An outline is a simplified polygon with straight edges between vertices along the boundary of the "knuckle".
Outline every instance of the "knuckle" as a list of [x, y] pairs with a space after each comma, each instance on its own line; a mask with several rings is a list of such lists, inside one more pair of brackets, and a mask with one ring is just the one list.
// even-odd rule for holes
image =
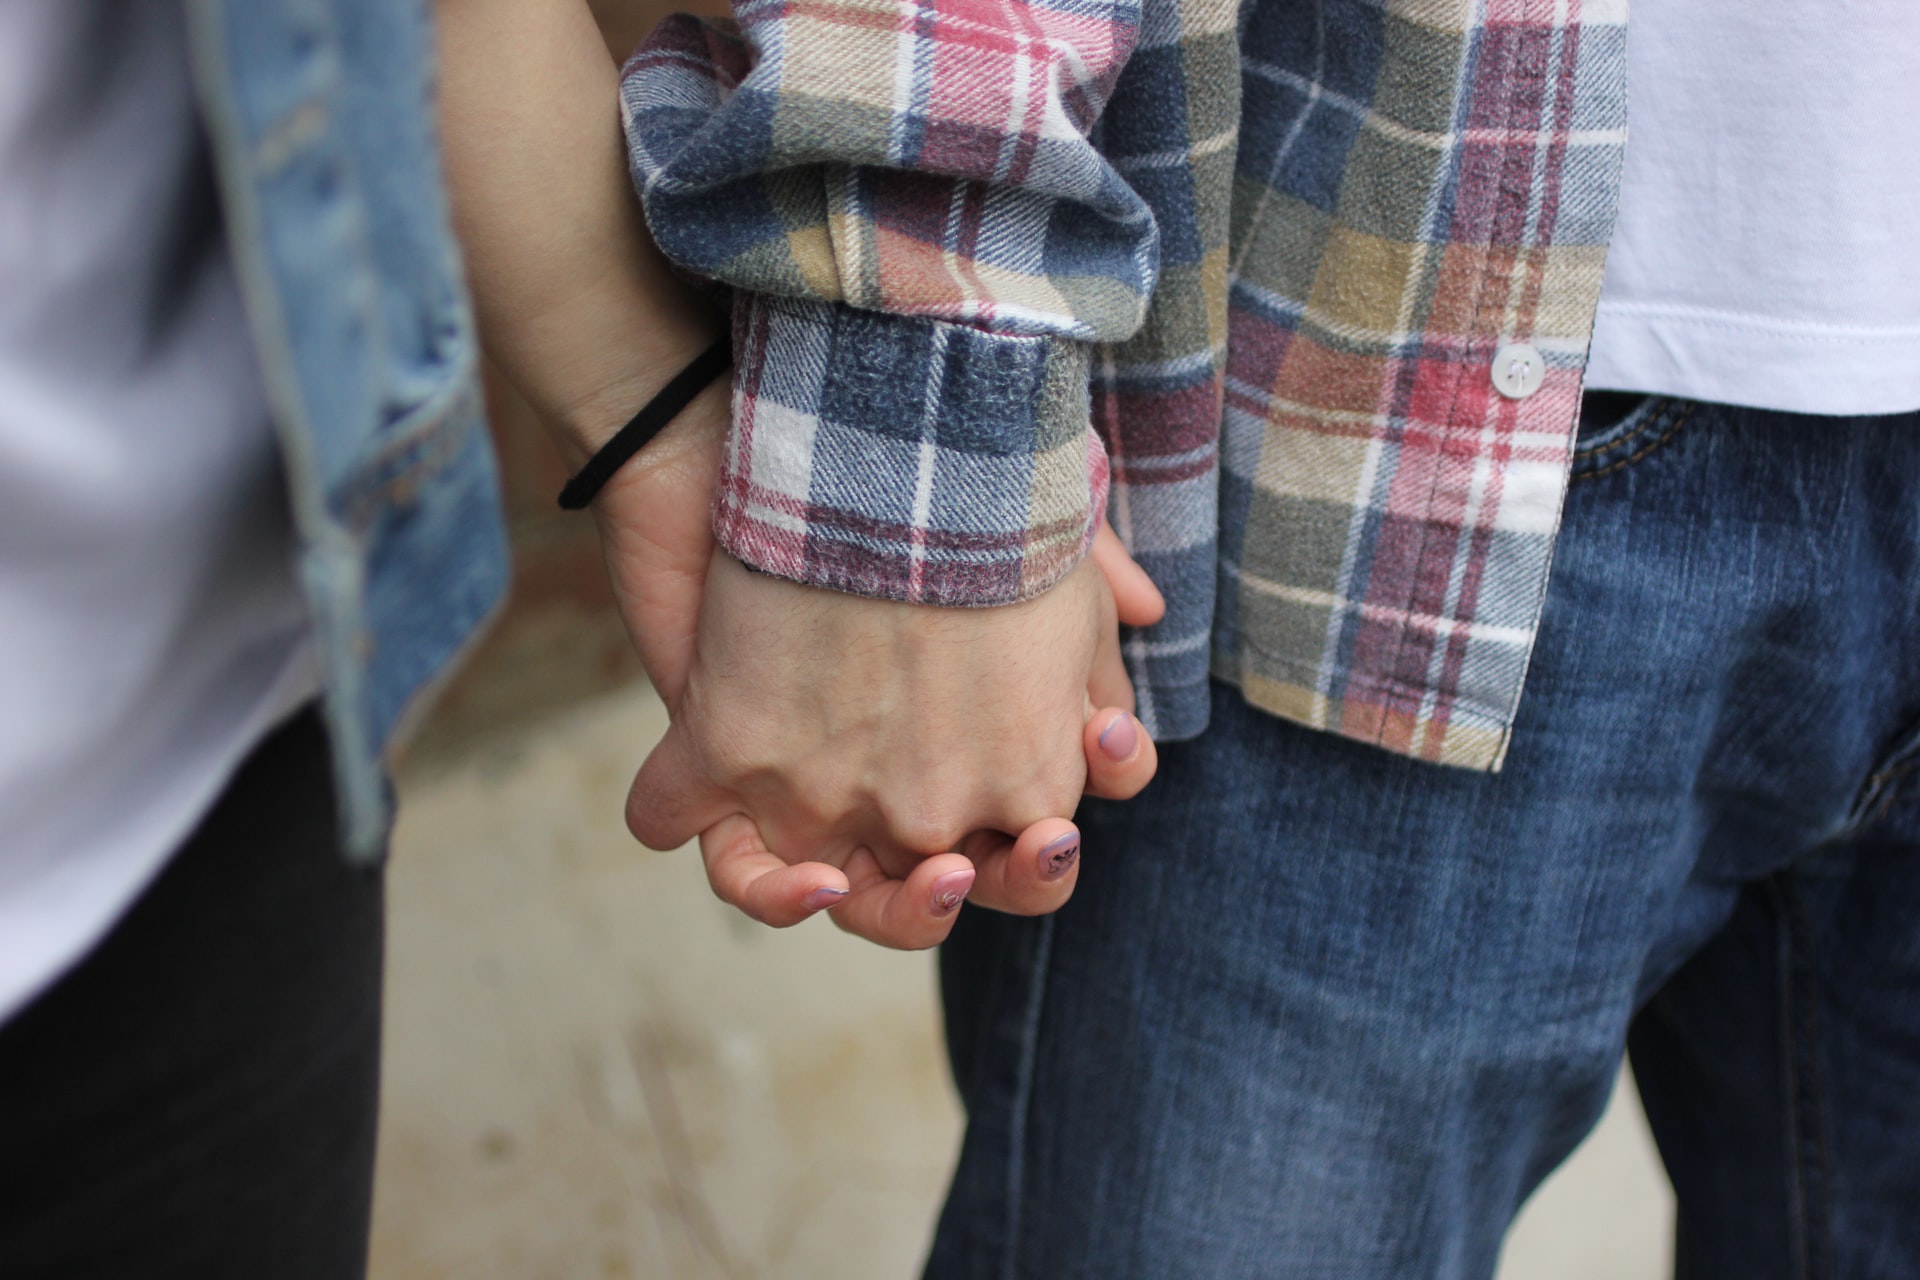
[[958, 797], [935, 793], [915, 795], [907, 800], [890, 802], [882, 797], [877, 807], [890, 839], [908, 853], [924, 856], [948, 852], [958, 847], [968, 834], [972, 825], [963, 819], [961, 802]]
[[778, 796], [780, 807], [798, 822], [819, 829], [833, 828], [858, 807], [857, 792], [849, 783], [844, 770], [831, 761], [803, 760], [782, 769], [762, 769], [755, 772], [755, 785], [768, 794]]
[[934, 855], [955, 849], [967, 832], [958, 820], [939, 812], [913, 812], [889, 818], [888, 827], [891, 838], [907, 852], [918, 855]]
[[1064, 757], [1039, 773], [1027, 789], [1026, 797], [1041, 817], [1072, 817], [1090, 780], [1083, 753], [1076, 751], [1071, 757]]

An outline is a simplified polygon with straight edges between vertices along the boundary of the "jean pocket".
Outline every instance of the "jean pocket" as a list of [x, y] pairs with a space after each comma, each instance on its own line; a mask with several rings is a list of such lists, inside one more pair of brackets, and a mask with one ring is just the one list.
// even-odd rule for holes
[[1920, 775], [1920, 723], [1911, 724], [1896, 740], [1893, 748], [1882, 756], [1857, 794], [1844, 825], [1845, 831], [1850, 834], [1879, 821], [1911, 794], [1914, 778]]
[[1624, 396], [1610, 392], [1590, 392], [1583, 396], [1581, 418], [1572, 460], [1573, 480], [1597, 478], [1636, 464], [1669, 443], [1700, 407], [1695, 401], [1663, 395]]

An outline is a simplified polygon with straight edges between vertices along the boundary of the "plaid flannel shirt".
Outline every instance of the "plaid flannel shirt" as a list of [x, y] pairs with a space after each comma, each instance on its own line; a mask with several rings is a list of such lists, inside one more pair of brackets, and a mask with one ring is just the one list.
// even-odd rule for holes
[[736, 0], [733, 24], [670, 19], [627, 62], [621, 93], [633, 172], [659, 245], [681, 266], [734, 288], [735, 414], [714, 521], [722, 545], [755, 567], [815, 585], [932, 604], [997, 605], [1040, 593], [1074, 566], [1102, 511], [1169, 599], [1165, 621], [1125, 637], [1143, 722], [1163, 739], [1204, 729], [1209, 671], [1267, 710], [1426, 760], [1496, 769], [1504, 756], [1547, 583], [1625, 142], [1625, 0]]

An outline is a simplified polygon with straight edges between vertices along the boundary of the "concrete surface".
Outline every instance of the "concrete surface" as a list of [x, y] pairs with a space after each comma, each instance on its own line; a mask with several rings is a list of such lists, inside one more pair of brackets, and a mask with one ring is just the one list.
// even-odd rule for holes
[[[958, 1136], [958, 1114], [940, 1055], [931, 956], [890, 954], [844, 936], [822, 920], [781, 933], [748, 924], [710, 897], [694, 853], [651, 854], [632, 843], [619, 822], [626, 780], [665, 725], [660, 705], [642, 685], [609, 695], [558, 716], [442, 749], [406, 770], [392, 873], [387, 1075], [372, 1273], [374, 1280], [888, 1280], [916, 1275]], [[1500, 1280], [1650, 1280], [1663, 1275], [1672, 1204], [1634, 1104], [1624, 1088], [1594, 1138], [1535, 1198], [1511, 1237]]]

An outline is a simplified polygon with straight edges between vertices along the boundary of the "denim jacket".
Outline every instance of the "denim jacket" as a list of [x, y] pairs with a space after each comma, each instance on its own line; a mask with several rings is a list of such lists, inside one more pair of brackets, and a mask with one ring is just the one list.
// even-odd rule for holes
[[434, 127], [430, 16], [421, 0], [188, 0], [195, 77], [213, 142], [230, 239], [286, 463], [300, 548], [299, 572], [314, 616], [345, 839], [351, 857], [376, 858], [383, 847], [392, 807], [382, 759], [398, 728], [498, 606], [507, 579], [508, 555], [479, 383], [475, 332], [448, 213]]

